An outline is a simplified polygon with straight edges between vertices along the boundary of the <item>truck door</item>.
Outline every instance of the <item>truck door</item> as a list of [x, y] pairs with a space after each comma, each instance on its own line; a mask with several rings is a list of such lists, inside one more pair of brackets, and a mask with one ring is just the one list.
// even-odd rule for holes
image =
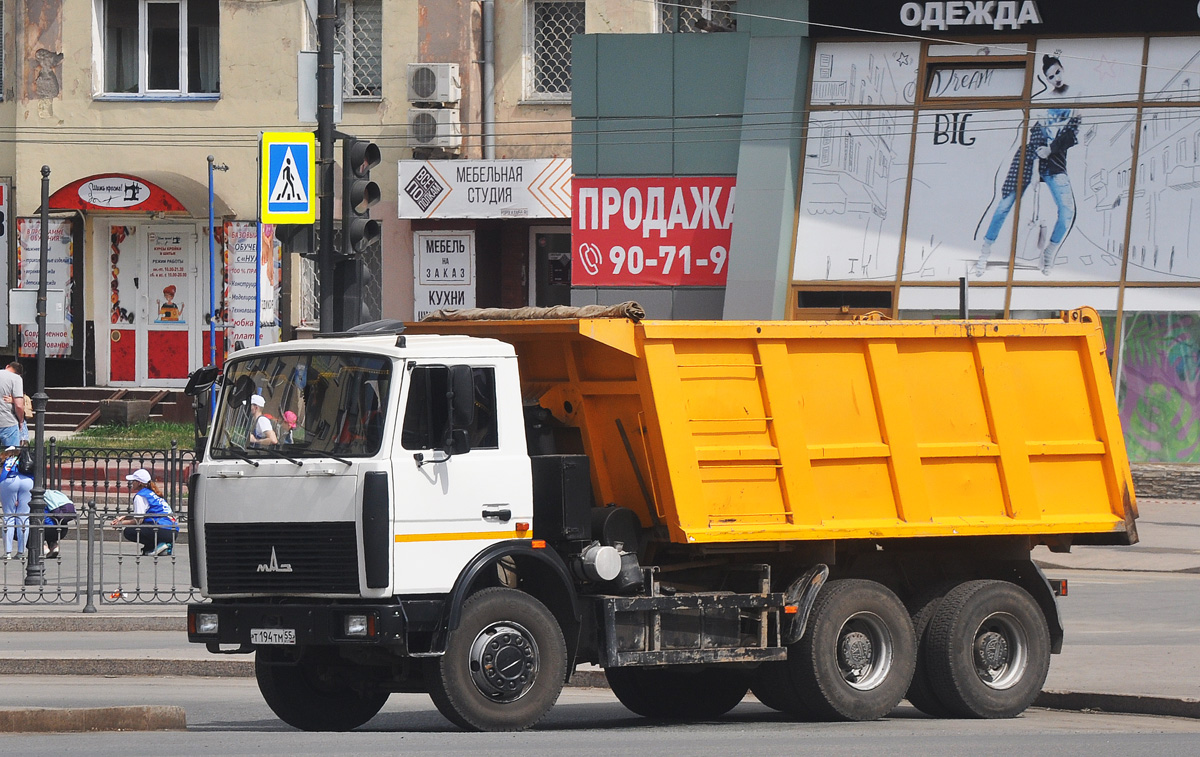
[[[397, 593], [443, 592], [449, 589], [467, 561], [491, 543], [530, 535], [516, 532], [517, 523], [529, 524], [532, 514], [528, 460], [519, 410], [519, 395], [515, 396], [516, 419], [505, 417], [514, 410], [497, 406], [497, 375], [506, 376], [496, 365], [473, 361], [469, 369], [474, 412], [463, 428], [454, 422], [450, 405], [451, 367], [444, 364], [416, 364], [406, 371], [401, 402], [405, 412], [393, 454], [396, 487], [395, 588]], [[454, 430], [461, 446], [465, 430], [466, 451], [447, 449]]]

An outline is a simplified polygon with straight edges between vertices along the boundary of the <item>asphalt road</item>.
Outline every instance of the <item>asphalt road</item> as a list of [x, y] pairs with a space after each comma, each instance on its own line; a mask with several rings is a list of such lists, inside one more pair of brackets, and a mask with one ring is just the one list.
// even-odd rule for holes
[[266, 709], [252, 680], [203, 678], [127, 678], [105, 679], [61, 676], [0, 676], [0, 690], [7, 700], [15, 694], [28, 706], [98, 706], [118, 701], [123, 704], [177, 704], [187, 709], [187, 732], [63, 734], [0, 734], [0, 753], [27, 755], [86, 753], [90, 755], [246, 755], [296, 757], [301, 755], [410, 754], [534, 757], [541, 755], [579, 755], [656, 757], [660, 755], [780, 755], [806, 752], [827, 755], [920, 754], [924, 757], [1026, 753], [1094, 756], [1100, 754], [1178, 755], [1200, 751], [1199, 720], [1031, 710], [1018, 719], [1002, 721], [953, 721], [928, 719], [904, 705], [887, 720], [870, 723], [793, 723], [749, 698], [720, 721], [690, 724], [655, 723], [630, 715], [606, 689], [567, 689], [559, 704], [536, 730], [517, 734], [477, 734], [461, 732], [442, 718], [424, 695], [393, 695], [383, 711], [360, 730], [346, 734], [301, 733], [281, 723]]

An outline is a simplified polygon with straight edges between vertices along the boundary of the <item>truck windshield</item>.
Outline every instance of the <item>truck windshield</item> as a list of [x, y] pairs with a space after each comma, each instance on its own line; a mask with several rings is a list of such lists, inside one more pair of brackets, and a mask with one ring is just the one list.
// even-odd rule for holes
[[226, 371], [219, 410], [212, 432], [212, 457], [222, 459], [252, 457], [275, 458], [283, 454], [298, 458], [324, 456], [361, 457], [376, 455], [382, 442], [392, 362], [384, 357], [352, 353], [300, 353], [267, 355], [231, 361]]

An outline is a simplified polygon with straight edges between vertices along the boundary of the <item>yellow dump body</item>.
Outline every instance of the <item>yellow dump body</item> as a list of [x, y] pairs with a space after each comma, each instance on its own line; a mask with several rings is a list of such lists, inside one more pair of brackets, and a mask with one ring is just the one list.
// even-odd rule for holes
[[1065, 535], [1106, 534], [1115, 541], [1136, 541], [1133, 488], [1098, 316], [1086, 309], [1039, 321], [633, 322], [622, 320], [484, 321], [413, 324], [411, 333], [460, 333], [496, 338], [516, 346], [525, 400], [537, 400], [563, 422], [581, 429], [598, 502], [633, 508], [646, 526], [665, 525], [672, 541], [686, 543], [1026, 534], [1052, 541]]

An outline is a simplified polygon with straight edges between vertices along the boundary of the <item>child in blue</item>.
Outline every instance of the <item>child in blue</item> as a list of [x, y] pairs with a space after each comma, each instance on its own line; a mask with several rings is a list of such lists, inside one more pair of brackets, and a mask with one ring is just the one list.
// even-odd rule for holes
[[[19, 559], [24, 556], [28, 534], [29, 504], [34, 480], [29, 476], [21, 473], [18, 468], [20, 447], [10, 446], [2, 454], [0, 465], [0, 499], [3, 507], [5, 548], [3, 559], [8, 560], [14, 557]], [[12, 549], [15, 535], [17, 546], [15, 556]]]
[[172, 554], [174, 541], [178, 526], [170, 505], [163, 497], [161, 492], [146, 469], [140, 468], [125, 478], [140, 488], [133, 497], [132, 506], [133, 514], [118, 517], [110, 523], [115, 529], [124, 527], [123, 539], [141, 544], [142, 555], [155, 556]]

